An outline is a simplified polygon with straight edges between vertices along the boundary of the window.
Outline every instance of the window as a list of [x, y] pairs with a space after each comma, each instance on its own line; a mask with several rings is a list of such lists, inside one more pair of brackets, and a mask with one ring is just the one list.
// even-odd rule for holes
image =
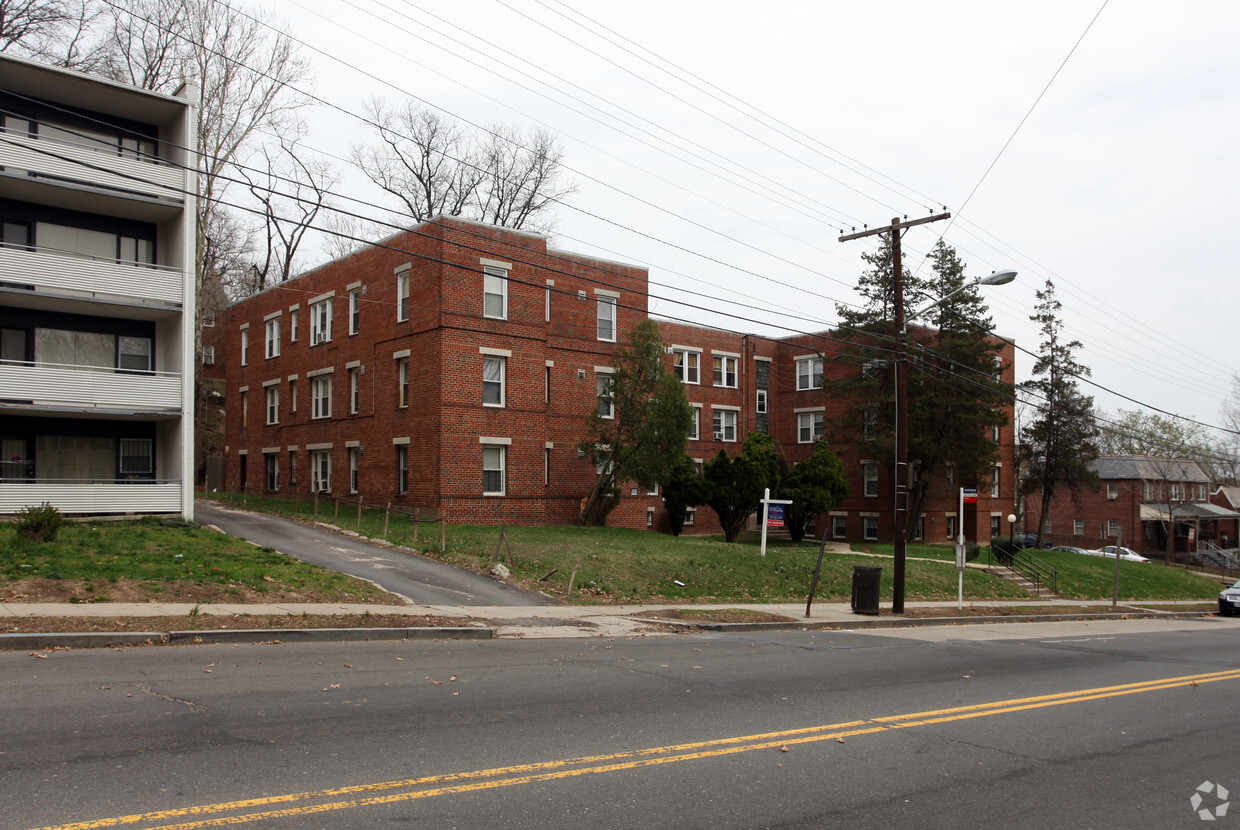
[[602, 341], [614, 342], [616, 338], [616, 310], [617, 306], [616, 299], [611, 297], [599, 297], [597, 313], [597, 338]]
[[847, 522], [845, 516], [831, 516], [832, 528], [832, 537], [836, 539], [842, 539], [846, 537]]
[[919, 516], [915, 524], [914, 539], [919, 541], [925, 539], [925, 517], [924, 516]]
[[311, 392], [312, 396], [312, 418], [331, 418], [331, 405], [332, 379], [330, 375], [324, 375], [313, 378], [311, 382], [312, 386]]
[[700, 352], [683, 349], [673, 349], [673, 371], [685, 384], [700, 384]]
[[298, 338], [298, 329], [299, 309], [292, 309], [290, 312], [290, 342], [296, 342]]
[[202, 360], [204, 366], [213, 366], [215, 362], [215, 349], [214, 345], [204, 345]]
[[736, 432], [737, 411], [728, 410], [713, 408], [713, 430], [715, 439], [727, 442], [733, 442], [737, 441]]
[[713, 357], [713, 371], [714, 385], [718, 387], [737, 388], [737, 367], [738, 359], [734, 357], [717, 355]]
[[265, 490], [274, 491], [279, 489], [279, 464], [278, 455], [274, 453], [268, 453], [264, 455], [264, 464], [265, 468], [264, 479]]
[[1000, 495], [1001, 465], [995, 465], [992, 467], [991, 482], [991, 489], [990, 494], [992, 498], [998, 498]]
[[332, 340], [332, 306], [330, 298], [313, 304], [309, 307], [311, 328], [311, 346]]
[[1073, 532], [1075, 536], [1083, 536], [1085, 532], [1085, 523], [1083, 519], [1074, 519], [1073, 524]]
[[289, 386], [290, 390], [289, 394], [290, 412], [295, 413], [297, 412], [297, 380], [294, 378], [289, 380]]
[[506, 364], [505, 358], [496, 356], [484, 356], [483, 365], [483, 406], [505, 407], [505, 386]]
[[289, 482], [291, 486], [295, 486], [297, 482], [297, 455], [295, 450], [289, 450]]
[[153, 440], [148, 438], [121, 438], [119, 443], [120, 455], [119, 471], [122, 477], [148, 476], [154, 476]]
[[275, 385], [266, 388], [266, 422], [268, 425], [277, 424], [279, 421], [279, 387]]
[[755, 410], [757, 414], [768, 414], [768, 394], [766, 390], [757, 390], [756, 395]]
[[1001, 516], [990, 516], [990, 534], [993, 539], [1001, 535]]
[[544, 459], [544, 486], [550, 486], [550, 481], [551, 453], [551, 448], [544, 448], [543, 461]]
[[410, 274], [407, 269], [397, 274], [396, 281], [396, 301], [397, 321], [402, 322], [407, 321], [409, 317], [410, 295]]
[[1170, 483], [1170, 499], [1175, 501], [1182, 500], [1183, 496], [1182, 484], [1178, 482]]
[[866, 440], [872, 440], [876, 437], [876, 433], [878, 420], [878, 413], [876, 409], [868, 408], [863, 411], [863, 438]]
[[956, 536], [956, 516], [948, 516], [945, 523], [946, 531], [946, 537], [950, 540], [955, 540]]
[[1108, 520], [1108, 536], [1118, 538], [1120, 534], [1120, 524], [1119, 520]]
[[349, 472], [349, 493], [354, 494], [358, 493], [359, 485], [359, 477], [360, 447], [351, 447], [346, 451], [348, 452]]
[[1107, 501], [1114, 501], [1118, 499], [1119, 491], [1119, 487], [1118, 483], [1107, 483]]
[[798, 443], [813, 443], [822, 437], [824, 426], [824, 413], [820, 412], [797, 413], [798, 431]]
[[991, 435], [991, 439], [994, 443], [998, 444], [1000, 440], [1000, 427], [996, 425], [997, 426], [992, 426]]
[[25, 249], [30, 248], [31, 226], [29, 222], [12, 221], [5, 219], [2, 224], [2, 230], [0, 230], [0, 247], [9, 247]]
[[863, 539], [871, 541], [877, 540], [878, 536], [878, 521], [877, 517], [869, 516], [863, 517]]
[[350, 387], [349, 410], [351, 414], [357, 414], [359, 410], [360, 384], [360, 367], [355, 367], [348, 370]]
[[698, 440], [700, 436], [700, 426], [699, 426], [701, 410], [701, 406], [691, 406], [691, 413], [692, 415], [690, 429], [687, 438], [690, 440]]
[[483, 495], [505, 495], [505, 465], [506, 447], [502, 445], [483, 445]]
[[695, 525], [696, 517], [696, 507], [689, 506], [685, 508], [682, 526], [686, 527]]
[[615, 414], [614, 400], [612, 396], [612, 375], [605, 373], [598, 373], [596, 377], [597, 401], [597, 412], [600, 417], [606, 419], [613, 419]]
[[484, 305], [483, 312], [485, 317], [500, 319], [507, 319], [507, 270], [491, 266], [484, 266], [483, 272], [484, 276]]
[[398, 408], [404, 408], [408, 407], [409, 401], [409, 358], [400, 358], [398, 362]]
[[822, 387], [823, 373], [823, 360], [817, 357], [801, 358], [796, 361], [797, 389], [799, 391], [818, 389]]
[[241, 425], [244, 430], [248, 425], [248, 390], [241, 390], [240, 393]]
[[280, 318], [275, 318], [266, 321], [265, 332], [266, 358], [272, 358], [280, 355]]
[[349, 334], [352, 335], [359, 333], [360, 329], [360, 298], [361, 294], [360, 289], [353, 289], [348, 293], [349, 305]]
[[248, 329], [243, 329], [241, 332], [241, 365], [243, 366], [248, 365], [249, 338]]
[[331, 492], [331, 450], [319, 450], [311, 452], [312, 476], [312, 486], [313, 492], [322, 493]]
[[407, 494], [408, 490], [408, 445], [397, 445], [396, 450], [397, 492], [400, 494]]
[[875, 463], [863, 463], [864, 496], [869, 497], [874, 497], [878, 496], [878, 465]]
[[651, 507], [652, 508], [647, 508], [646, 519], [646, 527], [653, 527], [655, 510]]

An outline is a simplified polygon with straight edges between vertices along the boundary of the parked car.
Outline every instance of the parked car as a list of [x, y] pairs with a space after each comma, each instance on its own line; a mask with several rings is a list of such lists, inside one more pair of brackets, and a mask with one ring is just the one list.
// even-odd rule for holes
[[1050, 549], [1053, 551], [1065, 552], [1083, 555], [1098, 556], [1098, 552], [1085, 549], [1073, 546], [1057, 546]]
[[[1037, 546], [1037, 534], [1033, 532], [1022, 532], [1015, 535], [1015, 541], [1021, 548], [1033, 548]], [[1041, 549], [1051, 549], [1050, 541], [1044, 540], [1041, 545]]]
[[1230, 616], [1240, 611], [1240, 581], [1238, 581], [1219, 593], [1219, 614], [1222, 616]]
[[[1147, 563], [1151, 560], [1125, 547], [1118, 547], [1120, 560]], [[1116, 557], [1117, 546], [1109, 545], [1098, 549], [1097, 553], [1102, 556], [1109, 557]]]

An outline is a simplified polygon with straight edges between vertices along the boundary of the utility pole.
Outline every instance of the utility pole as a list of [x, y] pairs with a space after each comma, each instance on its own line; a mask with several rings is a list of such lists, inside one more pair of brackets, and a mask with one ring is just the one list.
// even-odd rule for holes
[[[895, 425], [895, 461], [892, 508], [894, 561], [893, 572], [893, 614], [904, 614], [905, 570], [907, 554], [907, 476], [908, 456], [907, 433], [907, 345], [901, 249], [901, 232], [910, 227], [951, 218], [949, 211], [914, 220], [893, 218], [889, 226], [839, 236], [841, 242], [890, 232], [893, 268], [894, 322], [898, 340], [898, 358], [895, 362], [896, 408]], [[956, 521], [961, 522], [964, 516], [959, 516]]]

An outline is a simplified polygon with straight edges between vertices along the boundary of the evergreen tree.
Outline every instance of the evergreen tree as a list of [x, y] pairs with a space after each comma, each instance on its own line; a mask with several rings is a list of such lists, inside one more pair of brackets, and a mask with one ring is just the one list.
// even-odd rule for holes
[[683, 529], [687, 509], [706, 503], [706, 486], [702, 478], [695, 470], [692, 461], [683, 454], [676, 463], [670, 474], [662, 483], [663, 500], [670, 522], [672, 534], [678, 537]]
[[1056, 298], [1053, 283], [1048, 279], [1044, 288], [1036, 293], [1038, 303], [1030, 319], [1040, 325], [1042, 340], [1030, 380], [1020, 384], [1038, 414], [1023, 430], [1022, 441], [1025, 469], [1024, 489], [1028, 493], [1039, 493], [1042, 505], [1037, 533], [1040, 544], [1055, 491], [1062, 484], [1074, 495], [1086, 488], [1097, 489], [1099, 479], [1089, 465], [1098, 455], [1092, 397], [1079, 392], [1078, 378], [1090, 376], [1090, 369], [1077, 361], [1075, 354], [1082, 346], [1080, 341], [1064, 341], [1060, 316], [1062, 305]]
[[732, 458], [721, 449], [716, 457], [706, 463], [703, 476], [706, 489], [704, 501], [718, 516], [726, 541], [734, 542], [749, 515], [759, 508], [765, 488], [778, 488], [780, 455], [776, 444], [769, 435], [754, 432], [746, 438], [742, 454]]
[[815, 516], [825, 513], [846, 499], [849, 489], [843, 464], [823, 439], [815, 443], [811, 457], [794, 466], [782, 465], [779, 498], [792, 501], [785, 509], [786, 526], [792, 541], [799, 542], [804, 538], [806, 527]]

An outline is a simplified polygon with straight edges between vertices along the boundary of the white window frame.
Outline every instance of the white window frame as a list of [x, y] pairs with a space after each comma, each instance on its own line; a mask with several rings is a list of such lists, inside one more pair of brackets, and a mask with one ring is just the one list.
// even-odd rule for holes
[[755, 410], [756, 414], [768, 414], [768, 394], [767, 390], [757, 390], [755, 400]]
[[876, 541], [878, 537], [878, 517], [872, 516], [862, 516], [863, 528], [863, 540], [868, 541]]
[[274, 385], [266, 388], [266, 424], [273, 425], [279, 423], [279, 385]]
[[700, 420], [702, 405], [691, 405], [692, 415], [692, 420], [690, 430], [687, 436], [688, 440], [700, 440]]
[[408, 493], [408, 444], [402, 444], [395, 447], [396, 453], [397, 481], [397, 493], [403, 495]]
[[331, 449], [325, 449], [311, 451], [312, 480], [312, 492], [316, 493], [331, 492]]
[[311, 419], [327, 419], [332, 417], [332, 374], [316, 375], [311, 381], [312, 411]]
[[1083, 536], [1085, 532], [1085, 519], [1073, 519], [1073, 530], [1074, 536]]
[[244, 366], [248, 365], [249, 359], [249, 333], [248, 328], [241, 331], [241, 365]]
[[991, 498], [1000, 498], [1000, 489], [1002, 470], [1002, 466], [997, 464], [992, 467], [991, 484], [991, 488], [990, 492]]
[[737, 439], [737, 411], [733, 409], [726, 409], [712, 406], [712, 433], [721, 435], [719, 440], [729, 443], [735, 443]]
[[712, 359], [714, 386], [721, 388], [738, 388], [739, 366], [739, 359], [735, 356], [719, 354], [713, 354]]
[[1108, 483], [1106, 486], [1106, 497], [1108, 501], [1114, 501], [1118, 500], [1119, 492], [1119, 483]]
[[957, 518], [954, 514], [946, 517], [945, 525], [946, 533], [946, 538], [950, 540], [955, 541], [957, 535], [956, 532], [956, 526]]
[[397, 322], [404, 322], [409, 319], [410, 301], [410, 271], [406, 269], [396, 274], [396, 318]]
[[610, 372], [596, 372], [596, 382], [597, 412], [602, 419], [615, 419], [615, 403], [611, 392], [612, 382], [612, 376]]
[[332, 301], [330, 297], [309, 305], [311, 319], [311, 347], [332, 340]]
[[348, 292], [349, 310], [349, 335], [357, 335], [360, 331], [360, 308], [361, 288], [354, 288]]
[[823, 436], [825, 415], [823, 411], [797, 412], [797, 437], [798, 443], [815, 443]]
[[[483, 265], [483, 316], [488, 318], [506, 320], [507, 316], [508, 286], [508, 270], [495, 266]], [[490, 313], [488, 309], [488, 298], [497, 298], [500, 308], [498, 314]]]
[[207, 344], [203, 346], [202, 359], [203, 366], [213, 366], [215, 362], [215, 346], [211, 344]]
[[360, 376], [361, 372], [360, 367], [355, 367], [348, 370], [350, 387], [349, 398], [349, 408], [350, 414], [358, 414], [360, 401]]
[[265, 355], [266, 359], [277, 357], [280, 355], [280, 318], [276, 317], [266, 321], [265, 328]]
[[617, 334], [618, 307], [617, 298], [609, 296], [598, 296], [597, 301], [597, 321], [596, 332], [598, 340], [606, 342], [615, 342]]
[[290, 309], [290, 342], [297, 342], [298, 336], [298, 329], [299, 309], [295, 308]]
[[701, 350], [673, 347], [672, 351], [673, 359], [673, 371], [685, 384], [700, 385]]
[[685, 508], [682, 526], [685, 527], [694, 526], [696, 522], [696, 507], [692, 506], [689, 506]]
[[398, 379], [397, 389], [398, 393], [398, 408], [407, 408], [409, 404], [409, 357], [405, 357], [397, 359]]
[[279, 491], [279, 453], [272, 453], [264, 453], [264, 489], [270, 491]]
[[288, 396], [290, 405], [290, 413], [297, 413], [297, 377], [290, 377], [288, 382], [289, 382], [290, 391]]
[[[482, 496], [506, 496], [506, 465], [507, 445], [503, 444], [483, 442], [482, 447], [483, 451], [482, 462], [483, 477], [482, 482]], [[487, 472], [498, 473], [499, 477], [499, 488], [487, 490]]]
[[[506, 406], [506, 367], [507, 359], [503, 356], [483, 354], [483, 407], [502, 408]], [[499, 369], [499, 375], [498, 380], [487, 380], [488, 365], [493, 361], [497, 362]], [[498, 402], [487, 401], [487, 384], [492, 384], [498, 387], [499, 397]]]
[[349, 494], [358, 494], [360, 464], [360, 447], [349, 447], [347, 450], [349, 466]]
[[847, 535], [847, 516], [831, 516], [832, 528], [832, 538], [837, 539], [844, 539]]
[[[814, 356], [809, 356], [796, 359], [797, 391], [804, 391], [821, 389], [823, 385], [823, 358]], [[817, 384], [813, 384], [815, 375], [817, 379]]]
[[1112, 519], [1108, 521], [1108, 538], [1119, 538], [1121, 528], [1120, 527], [1120, 520]]

